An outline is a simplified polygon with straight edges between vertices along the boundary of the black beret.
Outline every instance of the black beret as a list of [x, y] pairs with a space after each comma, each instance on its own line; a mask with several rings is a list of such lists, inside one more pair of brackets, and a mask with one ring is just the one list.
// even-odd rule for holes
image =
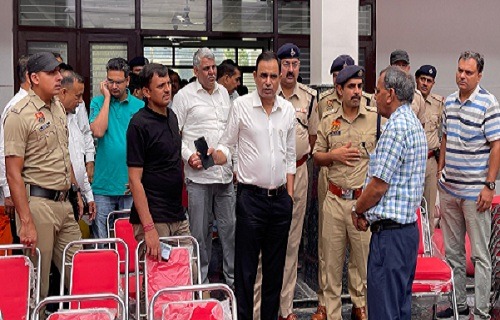
[[344, 85], [349, 79], [356, 78], [363, 78], [364, 76], [364, 68], [356, 65], [351, 65], [346, 67], [340, 71], [336, 79], [336, 84], [340, 85]]
[[34, 54], [30, 56], [28, 61], [27, 66], [28, 73], [34, 73], [38, 72], [43, 71], [47, 72], [52, 71], [59, 67], [61, 63], [54, 57], [53, 53], [49, 52], [40, 52]]
[[279, 59], [295, 58], [299, 58], [300, 56], [300, 51], [298, 47], [295, 44], [291, 43], [286, 43], [280, 47], [277, 52], [277, 55]]
[[408, 53], [404, 50], [396, 50], [392, 52], [390, 56], [390, 65], [392, 65], [396, 62], [399, 61], [403, 61], [407, 63], [408, 64], [410, 64], [410, 61]]
[[354, 60], [351, 56], [347, 55], [341, 55], [334, 59], [333, 61], [330, 70], [330, 75], [334, 72], [339, 71], [346, 67], [347, 66], [353, 65], [355, 64]]
[[437, 71], [435, 67], [431, 65], [423, 65], [416, 71], [415, 76], [415, 77], [419, 77], [420, 75], [424, 75], [432, 77], [434, 80], [437, 75]]

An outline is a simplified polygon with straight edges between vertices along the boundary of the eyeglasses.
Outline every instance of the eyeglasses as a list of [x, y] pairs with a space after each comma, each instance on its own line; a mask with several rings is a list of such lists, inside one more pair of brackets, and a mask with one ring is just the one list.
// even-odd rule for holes
[[113, 85], [117, 85], [117, 86], [122, 84], [126, 82], [126, 79], [120, 80], [118, 81], [112, 80], [108, 78], [107, 81], [108, 85], [113, 86]]
[[301, 63], [297, 61], [290, 63], [289, 61], [286, 61], [282, 62], [282, 67], [289, 69], [291, 65], [293, 68], [297, 68], [300, 64]]

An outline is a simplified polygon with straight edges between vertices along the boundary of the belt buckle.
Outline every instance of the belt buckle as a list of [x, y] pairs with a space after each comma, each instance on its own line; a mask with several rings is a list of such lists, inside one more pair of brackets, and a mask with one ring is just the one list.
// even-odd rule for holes
[[347, 199], [351, 200], [353, 199], [354, 191], [355, 190], [349, 189], [341, 189], [342, 200], [343, 199]]
[[371, 232], [377, 233], [381, 231], [382, 231], [382, 224], [378, 223], [376, 223], [371, 225]]
[[66, 200], [68, 193], [67, 191], [57, 191], [54, 198], [54, 201], [60, 202], [64, 202]]
[[277, 195], [277, 193], [278, 189], [267, 189], [267, 196], [269, 197], [273, 197]]

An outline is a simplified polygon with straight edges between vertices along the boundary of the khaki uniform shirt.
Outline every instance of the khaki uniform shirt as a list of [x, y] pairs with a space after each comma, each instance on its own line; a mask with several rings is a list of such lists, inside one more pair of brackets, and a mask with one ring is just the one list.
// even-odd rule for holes
[[70, 186], [70, 178], [71, 166], [68, 145], [68, 134], [66, 113], [62, 105], [57, 98], [53, 98], [49, 108], [31, 89], [27, 96], [14, 105], [7, 115], [4, 123], [5, 143], [5, 156], [14, 156], [24, 158], [24, 166], [22, 172], [22, 176], [26, 184], [30, 184], [53, 190], [68, 190]]
[[[296, 126], [296, 161], [300, 160], [306, 154], [310, 153], [309, 135], [316, 135], [319, 122], [316, 97], [317, 92], [307, 86], [300, 83], [297, 83], [290, 97], [285, 97], [281, 87], [278, 89], [278, 95], [291, 102], [295, 110], [295, 114], [297, 119]], [[310, 116], [309, 112], [311, 100], [313, 103]]]
[[[335, 88], [332, 88], [328, 90], [321, 93], [319, 98], [318, 109], [319, 119], [322, 119], [323, 115], [328, 111], [330, 111], [338, 107], [342, 104], [341, 100]], [[374, 98], [372, 94], [367, 93], [363, 91], [361, 95], [365, 98], [361, 100], [361, 106], [369, 106], [376, 109], [376, 103]]]
[[444, 97], [434, 94], [430, 94], [425, 100], [426, 106], [425, 111], [425, 118], [426, 120], [424, 128], [425, 130], [429, 151], [440, 147], [440, 135], [441, 129], [442, 117], [444, 106]]
[[421, 124], [424, 125], [426, 121], [425, 117], [426, 115], [425, 109], [426, 107], [425, 100], [422, 95], [420, 91], [416, 89], [415, 92], [411, 106], [412, 109], [415, 113]]
[[[332, 150], [343, 146], [350, 142], [354, 148], [358, 148], [361, 153], [361, 159], [355, 163], [354, 167], [350, 167], [340, 162], [334, 162], [328, 166], [328, 180], [340, 187], [346, 189], [354, 189], [361, 188], [365, 181], [369, 160], [369, 154], [373, 152], [376, 146], [377, 122], [377, 115], [376, 108], [365, 106], [367, 104], [360, 106], [358, 114], [355, 119], [351, 122], [345, 117], [341, 106], [337, 106], [324, 114], [319, 126], [316, 143], [313, 152], [329, 152]], [[382, 119], [380, 126], [381, 128], [386, 119]]]

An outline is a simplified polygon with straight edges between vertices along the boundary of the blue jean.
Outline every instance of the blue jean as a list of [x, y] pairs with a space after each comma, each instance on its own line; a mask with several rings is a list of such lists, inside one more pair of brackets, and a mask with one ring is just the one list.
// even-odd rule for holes
[[96, 218], [93, 224], [92, 228], [95, 238], [108, 238], [108, 233], [107, 218], [110, 212], [118, 210], [129, 209], [131, 208], [133, 200], [131, 195], [115, 196], [110, 196], [98, 195], [94, 194], [94, 199], [96, 206], [97, 211]]

